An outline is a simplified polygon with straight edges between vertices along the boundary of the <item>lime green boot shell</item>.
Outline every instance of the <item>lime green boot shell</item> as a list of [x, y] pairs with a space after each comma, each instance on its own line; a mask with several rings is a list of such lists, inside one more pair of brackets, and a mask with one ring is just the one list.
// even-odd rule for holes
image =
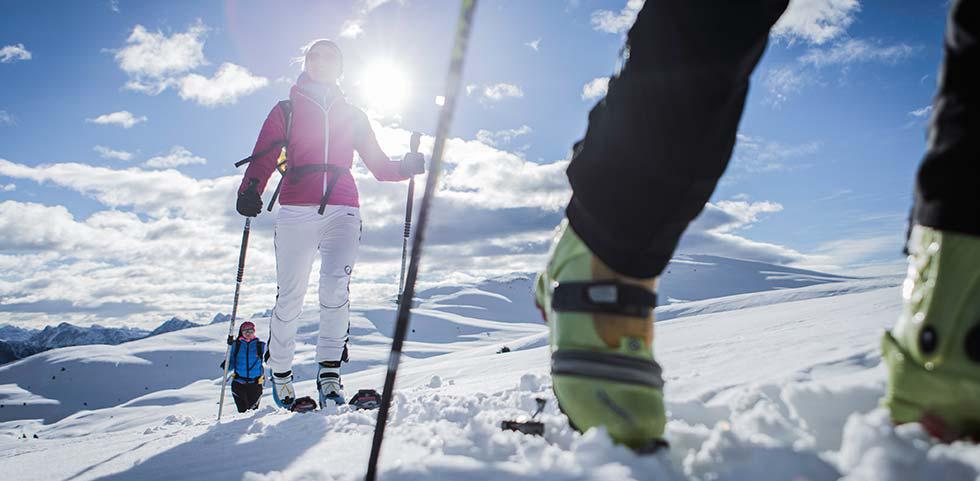
[[[914, 226], [908, 244], [910, 254], [908, 275], [903, 286], [903, 309], [900, 319], [891, 332], [886, 332], [882, 339], [883, 358], [888, 370], [888, 388], [883, 403], [891, 412], [892, 420], [897, 423], [922, 422], [930, 432], [948, 440], [968, 436], [980, 438], [980, 237], [942, 231], [922, 226]], [[942, 432], [937, 434], [935, 427], [938, 421]]]
[[[592, 353], [621, 355], [653, 362], [653, 313], [647, 318], [577, 312], [555, 312], [551, 305], [554, 288], [559, 282], [616, 280], [623, 283], [637, 284], [654, 291], [656, 279], [643, 280], [628, 278], [615, 273], [594, 256], [564, 220], [551, 252], [546, 270], [538, 276], [535, 288], [536, 301], [549, 324], [549, 340], [552, 353], [588, 351]], [[662, 390], [650, 386], [598, 378], [563, 374], [552, 374], [553, 388], [560, 406], [574, 428], [584, 432], [593, 427], [604, 426], [615, 441], [637, 449], [646, 449], [659, 442], [663, 435], [666, 421]]]

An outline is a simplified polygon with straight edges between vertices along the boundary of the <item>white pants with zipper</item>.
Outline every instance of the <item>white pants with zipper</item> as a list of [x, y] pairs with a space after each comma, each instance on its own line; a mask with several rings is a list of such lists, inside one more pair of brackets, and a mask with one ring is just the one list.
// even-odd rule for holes
[[323, 215], [318, 213], [319, 206], [281, 205], [275, 225], [275, 244], [278, 292], [271, 319], [269, 349], [269, 365], [273, 372], [291, 371], [295, 348], [295, 337], [315, 255], [319, 252], [321, 259], [319, 286], [319, 330], [317, 340], [316, 361], [340, 361], [347, 343], [349, 327], [349, 284], [359, 245], [361, 229], [361, 220], [358, 207], [327, 205]]

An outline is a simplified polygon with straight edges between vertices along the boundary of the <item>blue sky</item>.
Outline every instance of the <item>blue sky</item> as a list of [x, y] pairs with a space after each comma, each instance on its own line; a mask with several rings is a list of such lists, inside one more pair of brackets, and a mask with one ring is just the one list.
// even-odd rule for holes
[[[308, 40], [334, 37], [345, 52], [346, 70], [342, 85], [350, 100], [368, 110], [385, 151], [395, 159], [407, 150], [409, 130], [433, 133], [457, 9], [456, 1], [380, 0], [267, 2], [137, 2], [100, 0], [71, 2], [13, 2], [5, 5], [0, 30], [0, 321], [35, 325], [63, 321], [138, 325], [177, 315], [199, 320], [229, 308], [241, 218], [234, 213], [235, 161], [248, 154], [268, 110], [283, 97], [300, 70], [291, 60]], [[755, 72], [734, 158], [710, 204], [682, 241], [681, 252], [716, 254], [842, 272], [892, 272], [898, 267], [914, 173], [925, 146], [925, 125], [936, 81], [946, 9], [944, 1], [797, 0], [773, 31], [768, 51]], [[425, 283], [449, 282], [538, 268], [569, 191], [563, 174], [570, 146], [585, 132], [587, 112], [602, 93], [603, 79], [614, 71], [626, 31], [642, 0], [557, 0], [536, 2], [484, 1], [479, 7], [465, 75], [466, 94], [458, 108], [423, 277]], [[353, 294], [355, 301], [395, 290], [405, 184], [379, 185], [362, 170], [358, 171], [366, 229]], [[270, 308], [275, 288], [271, 242], [273, 214], [259, 216], [250, 258], [245, 311]], [[401, 85], [407, 91], [399, 107], [377, 102]], [[396, 66], [379, 74], [376, 66], [384, 60]]]

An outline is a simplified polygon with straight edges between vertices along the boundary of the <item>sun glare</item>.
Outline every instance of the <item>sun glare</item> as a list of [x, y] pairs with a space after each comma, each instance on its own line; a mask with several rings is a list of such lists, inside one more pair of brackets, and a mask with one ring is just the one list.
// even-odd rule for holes
[[384, 59], [372, 62], [364, 71], [360, 84], [363, 95], [369, 108], [384, 114], [398, 114], [407, 100], [409, 88], [408, 78], [401, 67], [390, 60]]

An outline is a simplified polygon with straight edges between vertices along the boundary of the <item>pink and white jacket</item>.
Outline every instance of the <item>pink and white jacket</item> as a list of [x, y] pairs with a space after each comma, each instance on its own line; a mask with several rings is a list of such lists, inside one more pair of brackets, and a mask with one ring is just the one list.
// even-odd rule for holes
[[[379, 146], [367, 117], [361, 110], [347, 103], [337, 87], [315, 84], [303, 74], [291, 89], [292, 121], [287, 153], [289, 170], [306, 165], [329, 163], [345, 169], [351, 169], [355, 149], [378, 181], [400, 181], [409, 178], [400, 172], [400, 163], [389, 159]], [[284, 205], [319, 205], [328, 183], [327, 176], [337, 175], [333, 171], [310, 173], [297, 178], [286, 174], [278, 201]], [[263, 193], [274, 169], [281, 149], [275, 148], [249, 163], [238, 192], [244, 192], [252, 178], [258, 180], [258, 193]], [[277, 103], [266, 118], [253, 151], [254, 155], [285, 139], [285, 117]], [[326, 204], [359, 207], [359, 199], [354, 179], [349, 172], [343, 172], [337, 180]]]

